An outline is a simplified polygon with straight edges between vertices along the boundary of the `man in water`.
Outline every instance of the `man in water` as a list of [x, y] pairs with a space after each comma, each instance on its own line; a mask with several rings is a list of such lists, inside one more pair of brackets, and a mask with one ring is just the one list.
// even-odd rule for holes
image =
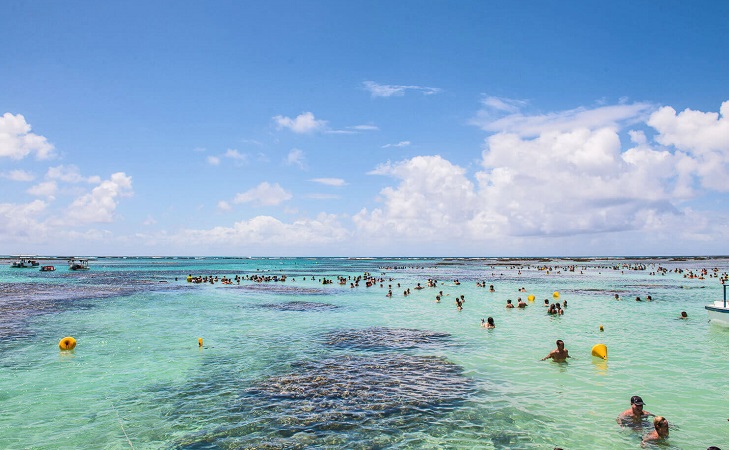
[[669, 425], [668, 420], [661, 416], [656, 416], [654, 420], [654, 430], [649, 433], [644, 437], [642, 441], [642, 445], [652, 442], [661, 441], [668, 438], [669, 434]]
[[643, 410], [644, 403], [641, 397], [636, 395], [631, 397], [630, 401], [631, 403], [631, 407], [619, 415], [616, 420], [621, 426], [632, 425], [640, 425], [644, 417], [654, 416], [649, 412]]
[[564, 347], [564, 343], [561, 339], [556, 341], [557, 348], [548, 354], [548, 355], [541, 359], [543, 361], [550, 358], [556, 362], [565, 362], [567, 358], [570, 358], [568, 351]]

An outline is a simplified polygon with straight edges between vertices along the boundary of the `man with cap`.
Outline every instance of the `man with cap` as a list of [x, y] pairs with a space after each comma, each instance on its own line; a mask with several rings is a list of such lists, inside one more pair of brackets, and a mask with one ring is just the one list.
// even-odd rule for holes
[[642, 424], [643, 419], [654, 415], [643, 409], [644, 403], [641, 397], [636, 395], [630, 398], [631, 407], [622, 413], [617, 417], [617, 421], [621, 426], [638, 425]]

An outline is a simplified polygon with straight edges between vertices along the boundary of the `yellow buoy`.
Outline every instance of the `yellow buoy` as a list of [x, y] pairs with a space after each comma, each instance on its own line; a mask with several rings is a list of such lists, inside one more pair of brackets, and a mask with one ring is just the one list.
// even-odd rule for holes
[[601, 332], [605, 330], [604, 329], [603, 325], [601, 325], [600, 324], [599, 329]]
[[600, 343], [592, 347], [592, 356], [598, 357], [602, 359], [607, 359], [607, 348], [605, 344]]
[[198, 338], [198, 341], [199, 347], [203, 347], [203, 340], [202, 338]]
[[559, 298], [560, 296], [560, 295], [558, 291], [556, 291], [553, 293], [553, 297], [555, 298]]
[[531, 295], [528, 295], [527, 300], [531, 302], [535, 300], [535, 296], [533, 294], [529, 294]]
[[76, 344], [76, 340], [72, 337], [68, 336], [70, 337], [65, 337], [59, 342], [59, 346], [60, 350], [66, 351], [75, 349]]

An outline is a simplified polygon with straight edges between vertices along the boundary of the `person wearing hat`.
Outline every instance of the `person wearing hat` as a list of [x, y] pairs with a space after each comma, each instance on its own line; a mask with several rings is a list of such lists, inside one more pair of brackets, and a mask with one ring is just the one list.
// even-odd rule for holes
[[638, 425], [642, 424], [643, 419], [654, 415], [643, 409], [644, 403], [641, 397], [636, 395], [630, 398], [631, 407], [622, 413], [617, 417], [617, 421], [621, 426], [632, 425]]

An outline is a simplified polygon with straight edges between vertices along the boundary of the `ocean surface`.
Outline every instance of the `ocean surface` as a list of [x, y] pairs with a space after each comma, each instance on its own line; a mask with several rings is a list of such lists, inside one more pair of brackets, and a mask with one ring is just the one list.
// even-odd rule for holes
[[[456, 258], [91, 258], [89, 271], [69, 271], [64, 259], [40, 261], [57, 266], [56, 272], [10, 268], [11, 259], [0, 260], [0, 449], [277, 449], [316, 448], [374, 449], [387, 448], [464, 449], [615, 449], [640, 448], [642, 435], [650, 429], [623, 429], [614, 421], [633, 395], [642, 395], [646, 410], [668, 418], [671, 437], [659, 448], [704, 449], [712, 444], [729, 449], [729, 330], [708, 323], [704, 305], [722, 298], [721, 275], [729, 271], [729, 258], [460, 259]], [[566, 364], [540, 360], [555, 348], [555, 340], [563, 339], [571, 357]], [[568, 302], [563, 316], [548, 315], [543, 300]], [[609, 348], [607, 361], [591, 356], [591, 348], [601, 342]], [[60, 351], [58, 344], [65, 335], [76, 338], [74, 351]], [[520, 296], [528, 305], [525, 309], [505, 309], [507, 298], [515, 304]], [[497, 328], [481, 328], [481, 319], [492, 316]], [[188, 275], [213, 278], [213, 282], [187, 282]], [[368, 275], [382, 280], [368, 287], [364, 279]], [[454, 300], [462, 295], [465, 301], [460, 312]], [[677, 318], [685, 310], [689, 319]]]

